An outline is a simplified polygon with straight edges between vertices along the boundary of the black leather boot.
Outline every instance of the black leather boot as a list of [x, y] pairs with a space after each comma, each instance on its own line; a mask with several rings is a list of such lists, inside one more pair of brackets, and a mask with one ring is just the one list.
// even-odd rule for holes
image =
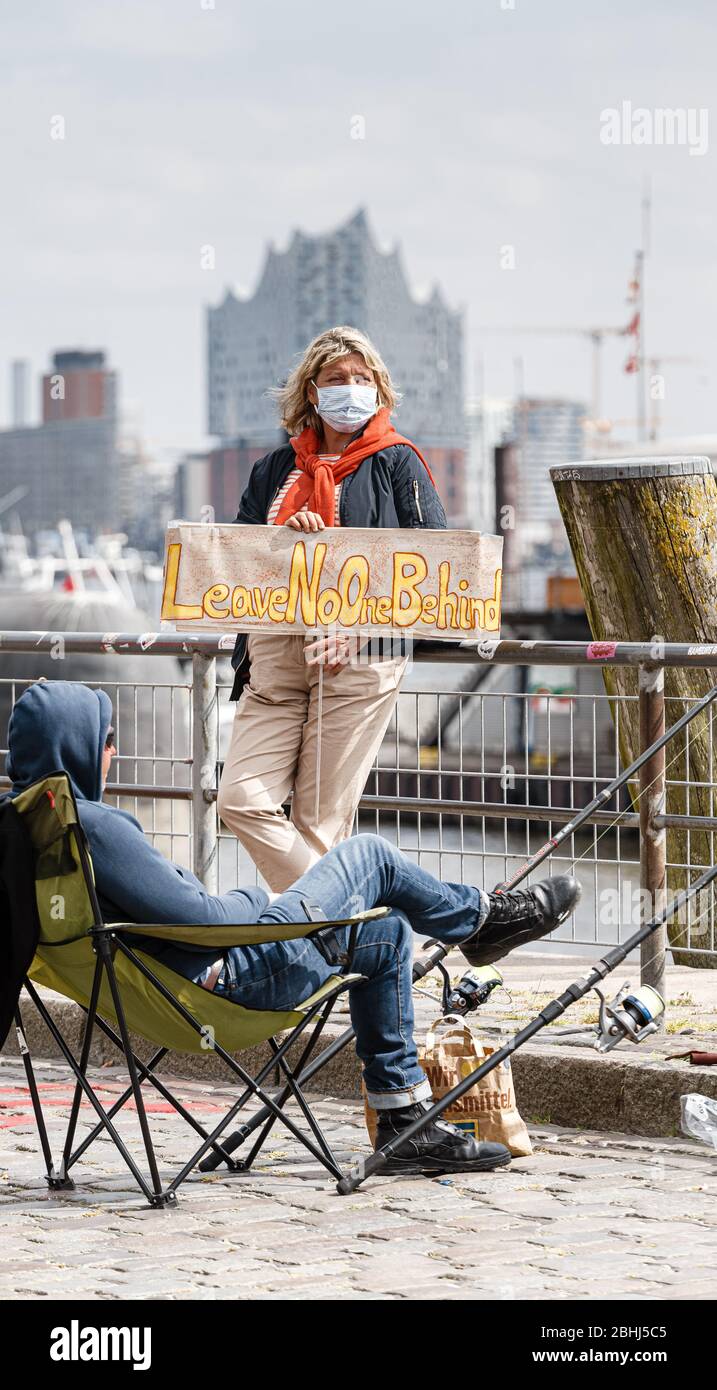
[[[440, 1120], [430, 1123], [421, 1131], [396, 1155], [388, 1159], [381, 1171], [390, 1174], [402, 1173], [427, 1175], [457, 1172], [485, 1171], [510, 1164], [510, 1151], [500, 1143], [479, 1142], [453, 1125]], [[378, 1112], [378, 1124], [374, 1147], [377, 1149], [398, 1138], [403, 1130], [429, 1109], [432, 1102], [421, 1101], [399, 1109], [382, 1110]]]
[[530, 889], [518, 889], [489, 893], [490, 910], [484, 922], [475, 935], [461, 944], [460, 949], [471, 966], [481, 966], [493, 963], [515, 948], [539, 939], [548, 934], [570, 915], [581, 896], [581, 885], [573, 876], [568, 874], [545, 879]]

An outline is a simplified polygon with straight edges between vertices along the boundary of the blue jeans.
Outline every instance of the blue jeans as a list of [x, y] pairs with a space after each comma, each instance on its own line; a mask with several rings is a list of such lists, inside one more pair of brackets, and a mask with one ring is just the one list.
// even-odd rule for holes
[[[344, 918], [375, 906], [390, 906], [391, 915], [361, 923], [357, 930], [353, 969], [366, 977], [366, 982], [350, 988], [348, 996], [357, 1049], [370, 1102], [377, 1110], [398, 1107], [431, 1097], [429, 1082], [419, 1065], [413, 1033], [412, 956], [412, 931], [457, 945], [475, 933], [490, 909], [485, 892], [471, 886], [440, 881], [408, 859], [389, 842], [377, 835], [360, 833], [335, 847], [264, 910], [260, 922], [303, 922], [308, 918], [302, 900], [321, 908], [328, 921]], [[287, 1010], [302, 1002], [337, 971], [313, 940], [301, 939], [230, 949], [215, 989], [235, 1002], [254, 1009]], [[349, 928], [341, 928], [334, 933], [341, 948], [346, 950]]]

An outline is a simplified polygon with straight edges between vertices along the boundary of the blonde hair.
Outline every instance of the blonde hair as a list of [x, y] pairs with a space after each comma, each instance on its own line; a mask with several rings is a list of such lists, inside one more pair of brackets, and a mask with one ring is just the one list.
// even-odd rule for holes
[[309, 426], [321, 433], [321, 420], [308, 395], [308, 386], [325, 366], [351, 353], [360, 354], [372, 372], [377, 390], [378, 408], [387, 407], [391, 410], [398, 404], [399, 394], [394, 387], [387, 368], [376, 348], [361, 331], [349, 326], [338, 326], [319, 334], [306, 348], [300, 361], [290, 374], [285, 384], [272, 392], [279, 405], [282, 426], [292, 436]]

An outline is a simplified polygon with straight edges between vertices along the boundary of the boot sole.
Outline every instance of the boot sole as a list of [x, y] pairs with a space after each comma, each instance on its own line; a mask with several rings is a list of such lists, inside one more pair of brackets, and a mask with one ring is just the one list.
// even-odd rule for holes
[[396, 1174], [417, 1175], [436, 1175], [463, 1172], [490, 1171], [497, 1168], [508, 1166], [511, 1161], [510, 1155], [500, 1159], [468, 1160], [443, 1160], [426, 1158], [421, 1160], [414, 1156], [403, 1159], [397, 1155], [386, 1161], [380, 1172], [390, 1175]]
[[559, 921], [555, 921], [541, 929], [526, 933], [524, 940], [511, 939], [501, 942], [495, 941], [490, 944], [486, 942], [481, 950], [478, 938], [473, 949], [473, 943], [469, 941], [459, 944], [459, 949], [469, 964], [474, 967], [479, 967], [493, 964], [502, 959], [516, 949], [527, 947], [551, 934], [570, 914], [566, 913]]
[[478, 967], [492, 964], [508, 955], [512, 950], [530, 945], [555, 931], [571, 915], [583, 895], [581, 890], [574, 902], [555, 919], [541, 928], [526, 933], [525, 941], [515, 941], [511, 944], [494, 942], [490, 946], [487, 942], [482, 951], [480, 947], [480, 931], [475, 942], [475, 949], [471, 949], [472, 944], [471, 940], [459, 944], [459, 949], [471, 967]]

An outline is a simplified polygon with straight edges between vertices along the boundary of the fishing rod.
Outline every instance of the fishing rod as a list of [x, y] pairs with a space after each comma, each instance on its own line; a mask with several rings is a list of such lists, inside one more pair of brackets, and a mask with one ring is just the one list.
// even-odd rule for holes
[[493, 891], [504, 891], [511, 888], [553, 853], [556, 848], [568, 838], [599, 808], [623, 786], [658, 752], [696, 716], [717, 698], [717, 686], [711, 690], [635, 759], [633, 763], [603, 788], [599, 794], [568, 823], [529, 857], [511, 877], [501, 884]]
[[[609, 783], [583, 808], [553, 836], [548, 839], [534, 854], [529, 856], [511, 876], [491, 891], [499, 893], [512, 889], [549, 857], [587, 821], [591, 815], [613, 796], [624, 785], [658, 752], [676, 735], [717, 698], [717, 686], [711, 690], [646, 749], [622, 772]], [[428, 969], [440, 968], [440, 963], [452, 948], [433, 939], [425, 944], [426, 955], [424, 959], [429, 961]], [[420, 976], [414, 973], [414, 982], [429, 971], [423, 970]]]
[[[601, 792], [555, 835], [550, 838], [507, 879], [493, 891], [501, 892], [516, 886], [584, 824], [591, 815], [607, 801], [677, 734], [717, 698], [716, 685], [646, 749], [622, 772], [603, 788]], [[442, 969], [441, 963], [454, 947], [430, 939], [424, 946], [422, 956], [414, 962], [412, 978], [414, 984], [436, 969]], [[355, 1037], [353, 1028], [349, 1027], [306, 1066], [297, 1079], [298, 1085], [305, 1085]], [[270, 1119], [273, 1113], [268, 1106], [262, 1106], [252, 1117], [222, 1142], [223, 1151], [233, 1153], [250, 1134]], [[217, 1152], [210, 1152], [199, 1165], [200, 1172], [214, 1171], [224, 1159]], [[279, 1105], [288, 1098], [291, 1087], [287, 1084], [271, 1098]]]
[[[507, 1043], [495, 1052], [401, 1132], [400, 1136], [366, 1157], [359, 1159], [347, 1175], [338, 1182], [337, 1190], [342, 1196], [351, 1193], [368, 1177], [382, 1170], [388, 1160], [401, 1150], [422, 1130], [458, 1101], [487, 1074], [507, 1059], [541, 1030], [561, 1016], [569, 1007], [599, 985], [628, 955], [696, 895], [717, 878], [717, 865], [713, 865], [648, 923], [644, 925], [622, 944], [615, 947], [600, 959], [585, 978], [576, 980], [560, 995], [551, 1002]], [[610, 1032], [618, 1042], [623, 1036], [637, 1042], [650, 1031], [650, 1016], [640, 1008], [630, 1010], [630, 999], [621, 991], [613, 1005], [606, 1008], [604, 999], [599, 990], [601, 1001], [601, 1015], [609, 1031], [602, 1050], [609, 1050]]]

